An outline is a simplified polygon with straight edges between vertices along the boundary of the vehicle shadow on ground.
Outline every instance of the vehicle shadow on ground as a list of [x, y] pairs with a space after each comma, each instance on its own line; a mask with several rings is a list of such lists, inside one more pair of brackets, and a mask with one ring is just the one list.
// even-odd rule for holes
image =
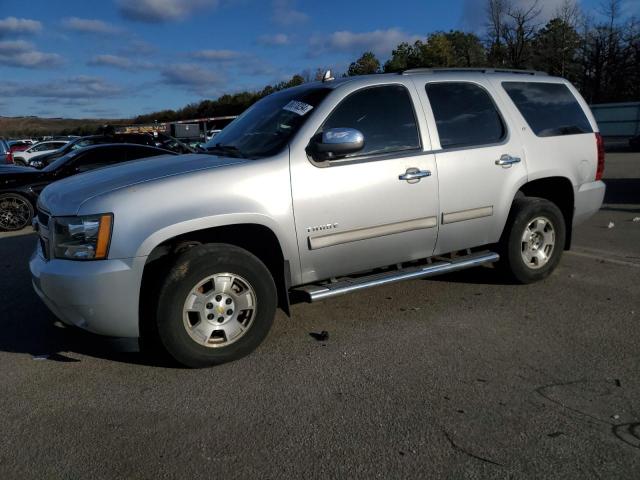
[[452, 283], [483, 284], [486, 285], [514, 285], [513, 281], [506, 277], [504, 273], [492, 266], [479, 266], [481, 267], [472, 268], [446, 274], [425, 278], [426, 281], [434, 281]]
[[151, 366], [176, 367], [171, 362], [161, 356], [156, 357], [140, 353], [136, 339], [118, 339], [94, 335], [75, 328], [61, 328], [61, 324], [42, 302], [33, 289], [28, 264], [37, 240], [35, 234], [0, 238], [0, 338], [0, 351], [12, 353], [28, 354], [39, 360], [67, 362], [80, 362], [73, 353], [119, 362]]

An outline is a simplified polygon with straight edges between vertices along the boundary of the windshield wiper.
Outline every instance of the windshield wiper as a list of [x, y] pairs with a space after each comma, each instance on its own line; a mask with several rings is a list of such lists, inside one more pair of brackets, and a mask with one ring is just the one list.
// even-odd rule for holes
[[245, 154], [236, 147], [232, 145], [223, 145], [217, 142], [214, 146], [206, 148], [207, 153], [220, 152], [227, 155], [235, 156], [241, 158], [248, 158]]

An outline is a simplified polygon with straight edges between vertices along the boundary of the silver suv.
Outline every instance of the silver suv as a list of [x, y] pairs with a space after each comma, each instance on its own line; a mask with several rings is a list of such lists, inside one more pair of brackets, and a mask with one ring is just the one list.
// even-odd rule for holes
[[254, 350], [269, 332], [277, 306], [288, 313], [290, 300], [301, 299], [311, 302], [404, 279], [425, 277], [493, 262], [516, 282], [527, 283], [543, 279], [557, 267], [563, 250], [570, 248], [572, 228], [600, 209], [606, 187], [602, 182], [604, 153], [597, 125], [586, 103], [569, 81], [535, 72], [486, 70], [415, 70], [396, 74], [367, 76], [311, 83], [275, 93], [256, 103], [207, 144], [207, 153], [148, 159], [71, 177], [47, 187], [40, 196], [38, 218], [40, 241], [30, 263], [34, 287], [42, 299], [62, 321], [99, 334], [140, 338], [149, 344], [160, 346], [185, 366], [202, 367], [236, 359]]

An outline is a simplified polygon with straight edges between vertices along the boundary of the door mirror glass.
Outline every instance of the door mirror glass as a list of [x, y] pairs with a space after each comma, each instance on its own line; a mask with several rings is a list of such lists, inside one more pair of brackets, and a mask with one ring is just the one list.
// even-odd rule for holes
[[363, 149], [365, 144], [364, 135], [358, 130], [351, 128], [330, 128], [313, 137], [309, 146], [310, 152], [315, 160], [329, 160], [343, 157], [347, 155], [355, 153]]

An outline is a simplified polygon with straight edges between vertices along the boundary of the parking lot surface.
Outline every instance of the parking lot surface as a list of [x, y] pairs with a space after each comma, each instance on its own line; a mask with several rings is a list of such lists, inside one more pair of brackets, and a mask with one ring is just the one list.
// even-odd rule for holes
[[[640, 220], [640, 154], [609, 154], [605, 176], [609, 188], [603, 210], [574, 232], [574, 250], [566, 252], [557, 271], [544, 282], [525, 286], [505, 284], [491, 268], [483, 267], [442, 277], [389, 285], [320, 303], [294, 305], [292, 319], [280, 313], [266, 342], [253, 354], [237, 362], [206, 370], [186, 370], [160, 364], [137, 353], [135, 341], [99, 338], [53, 325], [53, 318], [31, 289], [27, 263], [37, 238], [29, 231], [0, 235], [0, 478], [365, 478], [638, 478], [640, 461]], [[329, 338], [319, 342], [308, 334], [328, 330]]]

